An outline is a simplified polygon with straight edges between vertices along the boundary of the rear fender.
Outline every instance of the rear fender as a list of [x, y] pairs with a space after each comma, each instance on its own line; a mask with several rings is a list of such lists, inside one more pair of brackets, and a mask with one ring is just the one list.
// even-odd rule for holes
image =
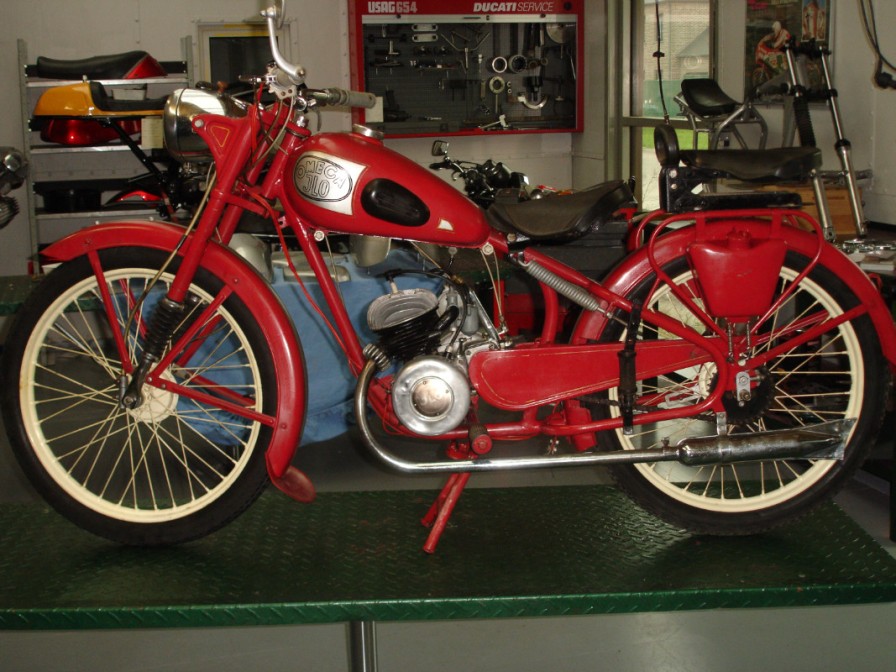
[[[268, 470], [276, 485], [284, 478], [301, 437], [305, 414], [305, 380], [301, 346], [293, 323], [276, 295], [264, 279], [246, 262], [230, 249], [212, 241], [204, 253], [201, 265], [221, 280], [251, 308], [272, 352], [279, 399], [275, 421], [272, 427], [272, 439], [266, 454]], [[163, 223], [130, 221], [107, 223], [83, 229], [52, 244], [41, 253], [51, 262], [63, 262], [94, 251], [124, 246], [148, 248], [171, 252], [183, 236], [183, 228]]]
[[[891, 314], [877, 287], [862, 270], [839, 249], [829, 244], [823, 244], [819, 263], [826, 267], [851, 289], [865, 306], [877, 332], [883, 353], [896, 373], [896, 327]], [[648, 246], [644, 245], [626, 259], [600, 284], [619, 295], [626, 296], [645, 278], [652, 274], [652, 269], [648, 256]], [[653, 247], [653, 254], [656, 261], [661, 266], [684, 257], [696, 235], [696, 227], [691, 226], [664, 234]], [[818, 249], [818, 239], [815, 234], [789, 226], [782, 229], [781, 234], [788, 248], [812, 259]], [[585, 312], [577, 324], [573, 336], [574, 342], [578, 342], [588, 334], [600, 334], [608, 320], [597, 312]], [[769, 224], [759, 221], [738, 220], [738, 228], [752, 233], [761, 238], [768, 229]], [[721, 230], [730, 228], [730, 221], [706, 225]]]

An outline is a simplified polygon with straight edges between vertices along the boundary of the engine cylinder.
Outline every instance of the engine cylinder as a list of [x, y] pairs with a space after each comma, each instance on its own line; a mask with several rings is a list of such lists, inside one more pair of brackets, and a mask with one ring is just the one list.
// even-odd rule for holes
[[438, 300], [432, 292], [424, 289], [397, 291], [378, 298], [369, 307], [367, 317], [369, 326], [380, 338], [380, 345], [389, 356], [402, 361], [406, 361], [426, 352], [438, 341], [439, 334], [434, 332], [440, 318], [437, 312]]

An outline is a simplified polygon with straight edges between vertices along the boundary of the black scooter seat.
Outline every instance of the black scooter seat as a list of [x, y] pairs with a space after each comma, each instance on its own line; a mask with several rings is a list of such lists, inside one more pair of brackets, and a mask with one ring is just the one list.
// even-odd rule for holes
[[735, 111], [739, 103], [724, 93], [715, 80], [707, 78], [683, 79], [681, 85], [681, 93], [688, 106], [701, 117], [711, 117], [728, 115]]
[[811, 172], [821, 166], [822, 158], [820, 150], [814, 147], [795, 147], [758, 150], [702, 150], [680, 151], [680, 160], [685, 166], [713, 173], [712, 177], [720, 177], [749, 182], [769, 183], [793, 181], [797, 182], [809, 179]]
[[118, 54], [96, 56], [82, 59], [68, 60], [39, 57], [36, 60], [33, 76], [45, 78], [72, 79], [124, 79], [143, 59], [152, 58], [146, 51], [137, 50]]
[[622, 207], [633, 204], [634, 198], [626, 182], [620, 180], [603, 183], [568, 195], [548, 195], [543, 198], [513, 203], [496, 203], [486, 210], [486, 216], [493, 227], [506, 233], [518, 232], [533, 240], [553, 240], [574, 239], [596, 229]]
[[102, 112], [126, 112], [152, 110], [163, 110], [167, 100], [167, 95], [159, 98], [130, 100], [128, 99], [117, 99], [110, 95], [102, 84], [93, 80], [90, 84], [90, 92], [94, 103], [100, 112], [96, 116], [101, 116]]

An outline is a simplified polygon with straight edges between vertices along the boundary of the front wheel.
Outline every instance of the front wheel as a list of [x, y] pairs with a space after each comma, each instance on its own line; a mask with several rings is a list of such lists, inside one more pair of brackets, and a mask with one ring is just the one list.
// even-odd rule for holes
[[117, 542], [142, 545], [176, 543], [203, 536], [229, 522], [253, 502], [267, 482], [264, 454], [272, 433], [253, 413], [272, 415], [278, 401], [271, 351], [248, 306], [207, 269], [199, 269], [187, 295], [186, 307], [162, 356], [173, 355], [170, 366], [142, 389], [142, 404], [128, 409], [121, 402], [124, 371], [140, 358], [153, 308], [166, 294], [178, 262], [164, 269], [167, 255], [155, 250], [121, 248], [98, 253], [98, 272], [84, 256], [62, 264], [41, 282], [18, 314], [3, 355], [3, 413], [15, 455], [35, 487], [53, 507], [81, 527]]
[[[725, 404], [729, 434], [791, 428], [844, 419], [857, 419], [847, 439], [844, 459], [784, 459], [690, 467], [672, 461], [612, 467], [611, 472], [620, 487], [644, 508], [673, 524], [704, 534], [748, 534], [763, 531], [801, 516], [834, 494], [862, 463], [870, 450], [884, 412], [889, 376], [872, 323], [867, 315], [845, 322], [807, 343], [782, 348], [766, 365], [752, 372], [752, 399], [743, 405], [727, 398]], [[777, 348], [811, 327], [860, 304], [853, 292], [829, 270], [818, 265], [769, 319], [757, 329], [755, 354]], [[671, 371], [639, 383], [637, 403], [642, 410], [692, 405], [706, 397], [717, 383], [712, 364], [702, 364]], [[601, 438], [607, 450], [630, 450], [654, 448], [689, 437], [716, 435], [715, 418], [700, 416], [634, 426], [632, 433], [608, 432]], [[652, 273], [628, 297], [701, 331], [701, 322], [673, 293], [667, 283], [655, 285]], [[669, 278], [702, 306], [699, 287], [686, 263], [681, 259], [665, 269]], [[808, 262], [804, 257], [789, 252], [780, 274], [776, 297], [790, 287]], [[642, 324], [637, 338], [654, 340], [672, 336]], [[597, 410], [605, 414], [619, 415], [614, 390]], [[625, 338], [624, 327], [610, 323], [601, 339], [616, 340]]]

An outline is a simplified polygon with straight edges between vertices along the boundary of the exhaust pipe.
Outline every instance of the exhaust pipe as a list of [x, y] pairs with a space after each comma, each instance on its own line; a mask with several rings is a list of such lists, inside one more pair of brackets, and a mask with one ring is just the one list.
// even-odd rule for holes
[[828, 422], [802, 427], [751, 433], [687, 438], [680, 441], [674, 446], [667, 445], [653, 449], [515, 458], [492, 459], [481, 457], [467, 461], [450, 460], [426, 462], [411, 461], [397, 456], [387, 450], [372, 433], [367, 422], [367, 390], [378, 366], [369, 359], [359, 377], [354, 399], [355, 417], [364, 442], [382, 462], [402, 473], [450, 473], [551, 468], [574, 466], [626, 464], [667, 461], [677, 461], [687, 466], [785, 459], [843, 459], [847, 439], [856, 420], [852, 418]]
[[738, 434], [708, 437], [695, 437], [683, 439], [675, 447], [677, 461], [689, 466], [723, 463], [802, 458], [813, 459], [843, 459], [846, 441], [856, 419], [843, 419], [809, 426], [747, 434]]

